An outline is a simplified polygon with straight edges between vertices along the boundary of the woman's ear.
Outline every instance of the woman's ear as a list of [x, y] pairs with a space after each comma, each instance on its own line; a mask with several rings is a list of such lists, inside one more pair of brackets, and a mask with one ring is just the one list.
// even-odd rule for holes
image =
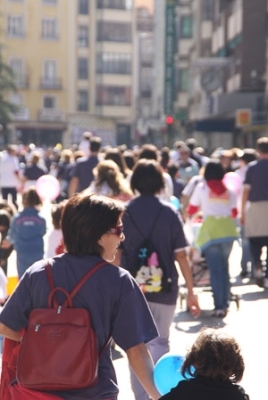
[[98, 239], [97, 243], [102, 247], [103, 247], [103, 236], [102, 236]]

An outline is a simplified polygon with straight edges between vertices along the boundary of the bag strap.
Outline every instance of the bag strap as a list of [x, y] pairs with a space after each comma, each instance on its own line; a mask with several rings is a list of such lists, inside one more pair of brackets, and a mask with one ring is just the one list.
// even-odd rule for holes
[[131, 220], [138, 231], [143, 237], [144, 239], [148, 240], [150, 239], [154, 229], [156, 225], [156, 223], [161, 212], [163, 208], [162, 206], [161, 206], [157, 214], [152, 226], [148, 237], [147, 238], [136, 223], [130, 212], [128, 212], [128, 216], [129, 215]]
[[[97, 264], [86, 273], [77, 283], [74, 287], [69, 294], [69, 298], [73, 299], [85, 283], [96, 271], [108, 263], [105, 261], [101, 261], [101, 262]], [[48, 281], [51, 291], [55, 291], [56, 287], [55, 289], [54, 281], [51, 264], [50, 260], [48, 260], [45, 269]], [[66, 306], [68, 302], [68, 297], [64, 302], [62, 306], [64, 307]], [[55, 301], [56, 306], [58, 306], [59, 305], [57, 300], [55, 296], [54, 302]]]

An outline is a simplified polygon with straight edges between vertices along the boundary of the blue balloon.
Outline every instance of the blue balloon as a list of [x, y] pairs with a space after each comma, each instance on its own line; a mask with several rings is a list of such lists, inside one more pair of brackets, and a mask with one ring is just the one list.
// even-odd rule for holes
[[[159, 359], [155, 366], [154, 371], [154, 382], [158, 391], [162, 395], [166, 394], [173, 388], [177, 386], [180, 381], [185, 379], [181, 373], [181, 368], [184, 361], [184, 357], [182, 356], [170, 353], [167, 353]], [[189, 375], [187, 378], [191, 378]]]
[[180, 208], [180, 203], [179, 199], [175, 196], [171, 196], [170, 201], [172, 205], [177, 209], [175, 210], [179, 210]]

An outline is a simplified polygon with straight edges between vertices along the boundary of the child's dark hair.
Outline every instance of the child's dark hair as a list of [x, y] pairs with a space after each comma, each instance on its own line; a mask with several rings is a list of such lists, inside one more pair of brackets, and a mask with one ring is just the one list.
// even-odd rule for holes
[[[209, 328], [202, 331], [190, 350], [187, 354], [182, 367], [182, 373], [185, 378], [187, 374], [193, 377], [198, 375], [215, 379], [228, 380], [234, 383], [241, 381], [245, 367], [243, 358], [241, 354], [240, 348], [234, 337], [231, 336], [222, 330]], [[196, 368], [194, 371], [192, 367]]]
[[12, 216], [8, 213], [9, 212], [3, 209], [0, 209], [0, 226], [4, 226], [8, 228], [9, 228], [11, 217]]
[[172, 177], [170, 178], [174, 179], [176, 175], [179, 170], [179, 164], [175, 162], [172, 161], [167, 164], [167, 168], [168, 174]]
[[51, 214], [53, 226], [56, 229], [60, 229], [61, 227], [61, 218], [63, 209], [67, 202], [67, 200], [65, 200], [61, 202], [52, 206]]
[[22, 194], [22, 202], [24, 207], [36, 207], [34, 206], [42, 205], [42, 201], [36, 190], [34, 186], [32, 186], [25, 190]]

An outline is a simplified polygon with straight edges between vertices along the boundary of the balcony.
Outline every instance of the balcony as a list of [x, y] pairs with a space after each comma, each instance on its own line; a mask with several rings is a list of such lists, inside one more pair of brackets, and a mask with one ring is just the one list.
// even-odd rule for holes
[[63, 122], [65, 119], [65, 115], [63, 111], [63, 110], [51, 108], [44, 108], [39, 111], [39, 115], [38, 117], [39, 121], [59, 122]]
[[62, 88], [61, 80], [60, 78], [52, 77], [42, 77], [41, 80], [40, 84], [40, 88], [46, 90], [61, 90]]
[[114, 0], [97, 0], [97, 8], [100, 9], [112, 9], [123, 10], [127, 10], [131, 9], [131, 6], [128, 6], [126, 0], [120, 0], [122, 1]]

